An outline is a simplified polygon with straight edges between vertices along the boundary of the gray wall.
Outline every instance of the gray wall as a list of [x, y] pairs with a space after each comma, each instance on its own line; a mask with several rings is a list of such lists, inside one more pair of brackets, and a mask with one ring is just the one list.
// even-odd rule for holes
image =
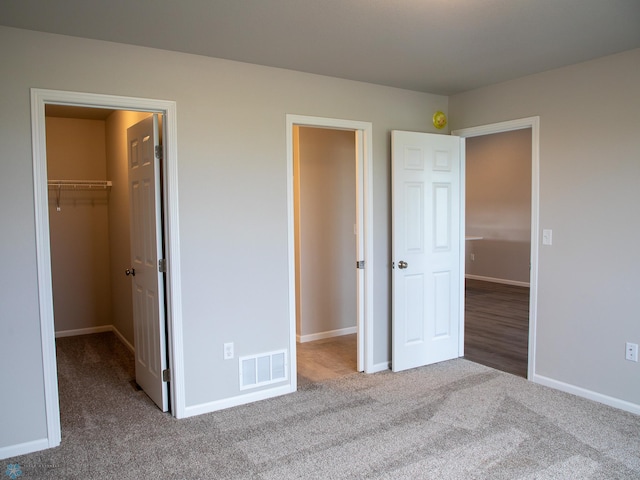
[[223, 361], [222, 342], [235, 341], [236, 356], [289, 348], [287, 243], [286, 113], [293, 113], [373, 122], [374, 302], [374, 363], [385, 364], [389, 359], [390, 176], [389, 171], [390, 129], [434, 132], [430, 119], [435, 110], [448, 111], [448, 98], [344, 80], [191, 55], [0, 27], [0, 74], [3, 86], [0, 96], [0, 222], [7, 227], [0, 237], [0, 299], [1, 311], [0, 334], [5, 348], [0, 349], [0, 384], [12, 386], [12, 395], [5, 396], [0, 414], [0, 448], [46, 438], [36, 266], [30, 97], [32, 87], [173, 100], [177, 102], [178, 160], [185, 385], [187, 406], [195, 406], [239, 395], [237, 363]]
[[529, 283], [529, 274], [531, 230], [531, 128], [467, 138], [466, 143], [466, 205], [465, 218], [467, 235], [483, 237], [479, 240], [466, 241], [466, 275], [508, 282]]
[[640, 226], [638, 211], [640, 203], [640, 86], [640, 49], [527, 77], [450, 97], [451, 128], [455, 129], [538, 115], [540, 120], [540, 229], [553, 229], [553, 246], [540, 246], [537, 315], [536, 374], [567, 384], [640, 405], [640, 364], [624, 360], [625, 341], [640, 343], [640, 318], [638, 313], [640, 254]]
[[299, 142], [300, 222], [300, 292], [299, 296], [300, 312], [298, 334], [304, 336], [324, 333], [356, 326], [356, 237], [353, 230], [356, 219], [355, 133], [347, 131], [304, 127], [299, 127]]

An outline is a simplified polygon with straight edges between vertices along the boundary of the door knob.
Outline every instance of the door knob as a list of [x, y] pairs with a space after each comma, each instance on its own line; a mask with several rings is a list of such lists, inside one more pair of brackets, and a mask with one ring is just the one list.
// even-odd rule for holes
[[135, 276], [135, 269], [133, 268], [129, 269], [126, 269], [125, 272], [126, 276]]
[[408, 267], [408, 263], [404, 261], [399, 261], [398, 264], [398, 268], [401, 269], [406, 269]]

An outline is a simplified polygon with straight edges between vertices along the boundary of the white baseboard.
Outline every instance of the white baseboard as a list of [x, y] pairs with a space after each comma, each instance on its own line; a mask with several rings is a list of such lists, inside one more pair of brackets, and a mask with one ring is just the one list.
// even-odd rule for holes
[[370, 374], [388, 370], [390, 370], [391, 366], [391, 362], [381, 362], [383, 363], [374, 364], [372, 370], [365, 372], [368, 374]]
[[334, 330], [317, 333], [313, 334], [303, 335], [297, 335], [296, 338], [298, 343], [302, 343], [334, 337], [345, 335], [353, 334], [357, 333], [357, 326]]
[[[36, 440], [15, 445], [12, 445], [4, 447], [0, 447], [0, 460], [3, 459], [15, 457], [55, 447], [56, 445], [50, 445], [49, 440], [46, 438]], [[5, 473], [3, 469], [1, 473]]]
[[113, 332], [120, 341], [133, 353], [135, 353], [135, 349], [133, 345], [127, 340], [117, 328], [112, 325], [104, 325], [102, 326], [85, 328], [81, 329], [68, 330], [60, 331], [55, 332], [55, 337], [58, 338], [74, 336], [86, 335], [91, 334], [109, 332]]
[[55, 333], [55, 337], [58, 338], [83, 335], [91, 334], [108, 332], [113, 331], [113, 325], [104, 325], [102, 326], [92, 327], [86, 328], [69, 330], [57, 331]]
[[291, 384], [282, 386], [250, 393], [248, 394], [220, 400], [186, 407], [182, 418], [186, 418], [194, 416], [213, 412], [241, 405], [252, 403], [258, 401], [276, 397], [295, 392]]
[[465, 274], [465, 278], [468, 279], [484, 281], [489, 282], [509, 285], [527, 287], [531, 286], [529, 282], [525, 282], [512, 280], [502, 279], [491, 277], [480, 276], [478, 275]]
[[543, 376], [535, 374], [533, 377], [533, 382], [543, 385], [568, 393], [585, 398], [622, 410], [638, 415], [640, 415], [640, 405], [616, 398], [612, 397], [580, 387]]
[[115, 326], [112, 326], [112, 330], [113, 332], [120, 341], [133, 353], [135, 353], [135, 349], [134, 347], [122, 334]]

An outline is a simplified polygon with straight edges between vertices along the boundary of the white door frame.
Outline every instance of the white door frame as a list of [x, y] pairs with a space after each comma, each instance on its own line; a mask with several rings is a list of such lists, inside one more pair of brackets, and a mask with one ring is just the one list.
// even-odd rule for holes
[[356, 193], [357, 224], [358, 236], [365, 257], [357, 259], [365, 262], [364, 281], [360, 282], [357, 294], [358, 308], [362, 313], [357, 325], [358, 335], [358, 370], [367, 373], [374, 373], [373, 356], [373, 235], [373, 202], [372, 187], [373, 183], [372, 124], [368, 122], [309, 116], [286, 114], [287, 167], [287, 200], [288, 234], [289, 300], [291, 369], [292, 389], [297, 389], [296, 338], [296, 296], [295, 249], [294, 230], [295, 226], [294, 211], [294, 145], [293, 132], [294, 126], [300, 126], [335, 129], [355, 131], [356, 135], [356, 154], [357, 158], [356, 175], [357, 180]]
[[[528, 379], [533, 380], [535, 373], [535, 369], [537, 318], [538, 255], [539, 247], [538, 235], [539, 225], [539, 124], [540, 120], [538, 116], [519, 119], [474, 127], [453, 130], [450, 134], [466, 138], [531, 128], [532, 137], [531, 158], [532, 179], [531, 184], [531, 206], [530, 281], [529, 319], [528, 366]], [[465, 183], [466, 161], [464, 159], [462, 169], [462, 179]], [[464, 349], [464, 337], [462, 334], [460, 348], [461, 356]]]
[[33, 168], [38, 292], [44, 378], [45, 405], [47, 422], [47, 441], [50, 448], [59, 445], [61, 441], [60, 415], [58, 394], [53, 301], [52, 287], [47, 175], [45, 104], [66, 105], [161, 113], [164, 117], [164, 129], [166, 136], [166, 150], [163, 201], [165, 224], [164, 230], [167, 262], [166, 290], [168, 351], [171, 374], [170, 390], [172, 414], [178, 418], [184, 417], [185, 405], [181, 294], [181, 285], [178, 208], [177, 149], [176, 103], [171, 101], [41, 89], [33, 88], [31, 92], [31, 111]]

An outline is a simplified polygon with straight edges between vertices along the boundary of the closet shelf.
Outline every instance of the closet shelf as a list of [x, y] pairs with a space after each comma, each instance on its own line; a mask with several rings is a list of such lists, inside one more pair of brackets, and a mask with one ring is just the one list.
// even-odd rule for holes
[[53, 188], [69, 190], [102, 190], [109, 189], [113, 186], [111, 181], [97, 180], [48, 180], [48, 187]]

